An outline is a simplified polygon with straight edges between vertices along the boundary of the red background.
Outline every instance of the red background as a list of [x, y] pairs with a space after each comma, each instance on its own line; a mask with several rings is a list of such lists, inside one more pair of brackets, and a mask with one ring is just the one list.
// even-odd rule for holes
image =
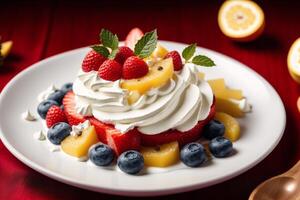
[[[196, 42], [201, 46], [215, 50], [235, 58], [254, 69], [270, 82], [276, 89], [284, 102], [287, 114], [287, 127], [281, 142], [267, 158], [251, 170], [233, 179], [220, 184], [192, 192], [163, 197], [161, 199], [184, 199], [188, 198], [217, 199], [247, 199], [252, 190], [262, 181], [286, 170], [294, 164], [300, 157], [299, 144], [300, 140], [299, 133], [300, 129], [299, 116], [296, 106], [296, 101], [299, 94], [299, 87], [290, 77], [287, 70], [286, 57], [290, 46], [300, 35], [300, 3], [289, 1], [267, 1], [259, 2], [266, 15], [266, 28], [263, 36], [251, 43], [237, 43], [231, 41], [220, 33], [217, 23], [217, 13], [222, 1], [173, 1], [169, 0], [157, 1], [109, 1], [105, 2], [97, 1], [57, 1], [0, 1], [0, 34], [4, 40], [14, 40], [13, 53], [7, 58], [4, 66], [0, 68], [0, 90], [18, 73], [32, 64], [49, 56], [68, 50], [97, 43], [99, 30], [104, 27], [118, 34], [122, 40], [133, 26], [137, 26], [146, 31], [157, 27], [160, 39], [176, 41], [186, 43]], [[69, 199], [73, 200], [85, 198], [118, 199], [132, 199], [124, 197], [113, 196], [91, 192], [63, 184], [48, 178], [34, 171], [17, 160], [0, 142], [0, 199]]]

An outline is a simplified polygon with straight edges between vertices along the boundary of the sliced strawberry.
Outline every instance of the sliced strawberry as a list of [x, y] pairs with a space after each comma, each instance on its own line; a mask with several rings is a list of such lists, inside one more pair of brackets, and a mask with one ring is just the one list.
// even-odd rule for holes
[[138, 150], [140, 149], [141, 139], [141, 134], [135, 129], [132, 130], [126, 133], [122, 133], [117, 130], [113, 128], [107, 130], [107, 134], [108, 144], [114, 150], [117, 155], [119, 155], [125, 151], [130, 150]]
[[73, 92], [71, 91], [64, 96], [63, 102], [64, 108], [64, 109], [68, 122], [71, 126], [74, 125], [76, 125], [85, 121], [85, 120], [84, 116], [81, 115], [76, 113], [75, 106], [75, 96]]
[[97, 118], [92, 117], [90, 118], [89, 119], [90, 123], [95, 127], [98, 137], [98, 138], [101, 142], [106, 144], [108, 143], [107, 140], [107, 133], [106, 133], [108, 129], [112, 129], [114, 127], [111, 125], [105, 124], [96, 119]]
[[181, 132], [176, 130], [170, 130], [160, 134], [154, 135], [149, 135], [141, 134], [141, 141], [142, 145], [147, 146], [154, 146], [163, 144], [168, 143], [174, 141], [178, 141], [181, 146], [182, 146], [190, 142], [192, 142], [198, 139], [201, 135], [203, 127], [212, 119], [215, 113], [215, 105], [213, 102], [209, 116], [204, 120], [203, 121], [199, 121], [197, 125], [193, 128], [190, 130], [185, 132]]
[[134, 47], [137, 42], [144, 34], [141, 29], [137, 28], [133, 28], [128, 34], [125, 41], [125, 46], [127, 46], [133, 50], [134, 50]]

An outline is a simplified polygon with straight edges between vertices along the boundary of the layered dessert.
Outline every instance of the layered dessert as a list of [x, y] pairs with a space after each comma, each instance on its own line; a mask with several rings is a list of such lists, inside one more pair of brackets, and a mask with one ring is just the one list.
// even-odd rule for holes
[[202, 67], [212, 67], [216, 64], [207, 56], [196, 54], [196, 44], [189, 45], [180, 53], [175, 50], [170, 51], [158, 43], [156, 30], [144, 34], [140, 29], [133, 29], [126, 38], [125, 46], [121, 46], [116, 35], [107, 30], [103, 29], [100, 34], [100, 44], [94, 45], [84, 58], [80, 69], [73, 83], [66, 83], [60, 90], [52, 86], [38, 97], [41, 102], [38, 107], [38, 112], [42, 118], [46, 120], [47, 129], [47, 139], [55, 145], [60, 145], [63, 152], [73, 157], [79, 158], [86, 157], [93, 163], [99, 166], [111, 165], [116, 158], [119, 169], [129, 174], [135, 174], [141, 171], [144, 166], [166, 167], [175, 164], [180, 160], [186, 165], [192, 167], [199, 166], [208, 159], [206, 148], [198, 141], [203, 137], [210, 141], [207, 149], [216, 157], [224, 157], [230, 155], [232, 150], [232, 142], [229, 137], [224, 137], [226, 127], [229, 118], [219, 114], [219, 120], [214, 120], [216, 101], [212, 85], [219, 89], [217, 82], [207, 83], [200, 72]]

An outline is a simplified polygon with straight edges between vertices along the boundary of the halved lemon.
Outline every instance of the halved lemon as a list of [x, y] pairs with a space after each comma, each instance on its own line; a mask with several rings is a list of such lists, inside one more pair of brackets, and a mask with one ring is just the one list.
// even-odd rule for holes
[[296, 82], [300, 83], [300, 38], [298, 38], [292, 45], [289, 51], [287, 59], [287, 63], [289, 72], [291, 76]]
[[263, 11], [255, 2], [248, 0], [226, 0], [222, 5], [219, 11], [218, 16], [218, 23], [220, 28], [224, 35], [232, 39], [240, 41], [250, 41], [255, 39], [263, 32], [265, 23], [265, 19]]

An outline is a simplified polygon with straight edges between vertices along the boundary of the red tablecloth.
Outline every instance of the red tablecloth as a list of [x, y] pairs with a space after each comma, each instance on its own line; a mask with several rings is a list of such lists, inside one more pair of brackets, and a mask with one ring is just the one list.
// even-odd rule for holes
[[[222, 35], [218, 28], [217, 21], [217, 13], [221, 2], [213, 1], [193, 1], [189, 0], [181, 1], [120, 1], [111, 2], [91, 1], [14, 1], [0, 1], [0, 34], [4, 40], [14, 40], [14, 45], [12, 53], [7, 59], [4, 67], [0, 67], [0, 90], [6, 85], [9, 80], [22, 70], [34, 63], [49, 56], [68, 50], [97, 43], [99, 30], [103, 27], [118, 33], [122, 40], [133, 26], [137, 26], [145, 30], [158, 29], [160, 39], [187, 43], [196, 42], [200, 45], [223, 53], [239, 60], [258, 72], [274, 86], [282, 98], [287, 112], [287, 127], [281, 142], [267, 158], [251, 170], [233, 179], [220, 184], [192, 192], [163, 197], [163, 199], [184, 199], [188, 198], [207, 199], [246, 199], [257, 184], [266, 179], [284, 171], [293, 165], [300, 156], [299, 144], [300, 140], [300, 131], [299, 114], [296, 107], [296, 99], [300, 95], [299, 87], [290, 77], [287, 70], [286, 57], [290, 46], [295, 39], [300, 36], [300, 2], [282, 1], [264, 1], [261, 5], [265, 12], [266, 18], [266, 29], [264, 35], [256, 41], [246, 44], [235, 43]], [[34, 171], [17, 160], [0, 142], [0, 199], [69, 199], [73, 200], [85, 198], [97, 199], [131, 199], [126, 197], [111, 196], [87, 191], [63, 184], [48, 178]]]

